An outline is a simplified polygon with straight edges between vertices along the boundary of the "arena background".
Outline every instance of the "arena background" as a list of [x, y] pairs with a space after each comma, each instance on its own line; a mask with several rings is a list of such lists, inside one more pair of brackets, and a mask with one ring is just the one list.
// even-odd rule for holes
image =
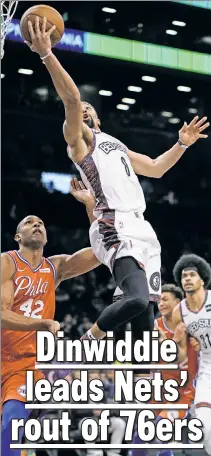
[[[55, 7], [63, 16], [67, 30], [62, 43], [54, 52], [79, 87], [83, 99], [93, 104], [99, 113], [103, 130], [118, 138], [134, 151], [146, 154], [154, 158], [168, 149], [177, 141], [177, 134], [184, 120], [189, 121], [195, 115], [211, 117], [211, 37], [210, 33], [211, 13], [211, 1], [200, 1], [88, 2], [44, 2]], [[1, 79], [2, 97], [2, 251], [16, 248], [13, 238], [17, 223], [28, 214], [36, 214], [44, 220], [48, 231], [48, 244], [44, 254], [72, 253], [81, 248], [89, 245], [88, 231], [89, 225], [84, 207], [69, 194], [70, 175], [77, 175], [76, 169], [67, 156], [62, 131], [64, 116], [63, 106], [56, 94], [50, 77], [37, 55], [31, 52], [23, 43], [20, 36], [19, 21], [24, 11], [34, 3], [20, 1], [6, 40]], [[180, 255], [185, 252], [193, 252], [202, 256], [211, 262], [210, 228], [211, 224], [211, 134], [209, 139], [199, 141], [185, 153], [180, 162], [161, 179], [150, 179], [140, 177], [147, 201], [146, 217], [152, 224], [162, 245], [162, 282], [173, 282], [172, 267]], [[79, 278], [65, 282], [57, 289], [57, 305], [56, 318], [62, 323], [67, 337], [79, 338], [111, 300], [114, 284], [107, 269], [102, 265], [97, 270]], [[136, 86], [136, 91], [129, 91], [128, 86]], [[194, 454], [198, 456], [200, 452], [195, 449]], [[180, 24], [172, 24], [176, 19]], [[182, 91], [176, 88], [182, 86]]]

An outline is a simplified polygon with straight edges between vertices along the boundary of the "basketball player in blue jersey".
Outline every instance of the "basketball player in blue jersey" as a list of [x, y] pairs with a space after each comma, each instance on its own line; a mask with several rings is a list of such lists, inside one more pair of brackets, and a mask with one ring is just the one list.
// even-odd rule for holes
[[[65, 120], [63, 129], [64, 137], [68, 146], [68, 154], [81, 174], [82, 181], [95, 197], [96, 201], [94, 212], [95, 219], [90, 227], [90, 241], [94, 252], [99, 261], [109, 267], [114, 276], [116, 283], [122, 290], [124, 294], [122, 299], [106, 308], [86, 336], [90, 338], [103, 338], [108, 330], [113, 330], [120, 325], [149, 309], [150, 291], [148, 284], [160, 295], [160, 245], [156, 235], [150, 224], [144, 219], [145, 203], [144, 195], [136, 174], [157, 178], [161, 177], [165, 173], [179, 160], [187, 148], [201, 138], [208, 137], [202, 133], [209, 125], [205, 116], [200, 120], [196, 116], [189, 125], [185, 122], [179, 133], [178, 141], [172, 148], [154, 160], [146, 156], [131, 151], [117, 139], [101, 131], [100, 126], [100, 121], [94, 108], [89, 104], [81, 101], [79, 90], [71, 77], [64, 69], [51, 50], [50, 32], [46, 32], [46, 18], [40, 25], [38, 16], [36, 18], [34, 30], [29, 20], [28, 25], [32, 43], [27, 43], [32, 50], [40, 55], [41, 60], [50, 74], [56, 90], [64, 105], [65, 111]], [[154, 321], [153, 313], [148, 311], [146, 329], [153, 329]]]

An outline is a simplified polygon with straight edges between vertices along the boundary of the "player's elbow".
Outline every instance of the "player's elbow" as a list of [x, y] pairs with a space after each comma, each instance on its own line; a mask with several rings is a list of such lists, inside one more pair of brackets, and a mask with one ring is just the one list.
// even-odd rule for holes
[[149, 168], [151, 169], [143, 175], [146, 175], [148, 177], [157, 179], [161, 178], [164, 174], [164, 172], [163, 172], [155, 167], [151, 167], [153, 168]]
[[162, 178], [165, 173], [165, 172], [162, 171], [160, 172], [156, 175], [156, 178]]
[[153, 161], [153, 164], [152, 169], [153, 175], [152, 177], [156, 178], [160, 178], [165, 174], [165, 170], [155, 161]]
[[160, 172], [156, 171], [154, 173], [153, 172], [151, 177], [155, 178], [156, 179], [162, 178], [161, 177], [165, 174], [163, 173], [159, 171]]
[[93, 254], [93, 259], [90, 266], [92, 271], [94, 269], [101, 265], [101, 263]]
[[142, 162], [141, 163], [137, 160], [132, 160], [131, 163], [136, 174], [141, 175], [152, 178], [160, 178], [164, 175], [165, 171], [165, 170], [161, 168], [160, 164], [154, 160], [150, 160], [150, 162], [144, 164], [144, 166]]

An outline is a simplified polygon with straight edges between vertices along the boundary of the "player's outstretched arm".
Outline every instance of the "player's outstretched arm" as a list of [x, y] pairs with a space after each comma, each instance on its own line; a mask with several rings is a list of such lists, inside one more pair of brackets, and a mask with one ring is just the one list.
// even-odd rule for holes
[[95, 256], [91, 248], [85, 248], [76, 252], [72, 255], [59, 255], [53, 256], [49, 258], [53, 263], [55, 267], [57, 273], [56, 278], [56, 286], [58, 286], [60, 282], [77, 276], [82, 275], [94, 269], [100, 265], [100, 263]]
[[52, 320], [45, 320], [35, 319], [21, 315], [18, 313], [11, 310], [14, 303], [14, 288], [13, 279], [15, 272], [15, 266], [12, 259], [8, 256], [10, 255], [4, 253], [1, 256], [1, 320], [2, 328], [4, 329], [21, 331], [42, 330], [48, 330], [54, 333], [59, 330], [59, 323]]
[[85, 186], [82, 181], [78, 181], [78, 180], [79, 179], [75, 178], [71, 180], [71, 188], [70, 186], [71, 193], [75, 198], [77, 200], [84, 204], [86, 208], [87, 214], [90, 222], [90, 226], [96, 219], [96, 218], [93, 214], [93, 213], [96, 203], [95, 199], [90, 190], [88, 190]]
[[177, 359], [179, 363], [183, 363], [187, 358], [187, 339], [186, 328], [181, 318], [180, 305], [177, 305], [173, 311], [172, 320], [175, 329], [174, 330], [174, 335], [173, 339], [177, 344], [178, 350], [178, 354]]
[[128, 153], [131, 163], [136, 174], [145, 175], [143, 176], [158, 178], [162, 177], [167, 171], [175, 165], [182, 156], [187, 148], [194, 144], [197, 140], [203, 138], [207, 138], [209, 135], [201, 133], [210, 126], [209, 122], [206, 123], [207, 117], [203, 117], [200, 121], [197, 115], [190, 123], [189, 125], [185, 122], [183, 126], [179, 132], [179, 141], [170, 149], [155, 159], [154, 160], [147, 156], [143, 155], [130, 151]]
[[[51, 41], [50, 36], [56, 27], [54, 26], [48, 31], [46, 31], [46, 25], [47, 21], [45, 17], [41, 26], [39, 17], [36, 17], [35, 30], [34, 31], [30, 20], [28, 23], [29, 31], [32, 43], [25, 42], [30, 48], [33, 51], [39, 54], [50, 74], [56, 90], [64, 105], [66, 118], [63, 129], [65, 140], [71, 148], [77, 147], [77, 154], [73, 149], [73, 161], [79, 161], [83, 159], [87, 152], [87, 143], [91, 145], [93, 135], [91, 129], [83, 123], [83, 117], [81, 100], [79, 91], [71, 76], [67, 73], [51, 50]], [[85, 139], [86, 143], [82, 140]]]

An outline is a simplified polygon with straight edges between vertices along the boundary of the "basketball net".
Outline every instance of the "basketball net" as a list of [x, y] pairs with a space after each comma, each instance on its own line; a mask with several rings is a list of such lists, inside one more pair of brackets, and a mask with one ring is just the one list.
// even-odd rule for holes
[[15, 12], [17, 7], [18, 1], [12, 0], [7, 1], [3, 0], [0, 0], [1, 21], [1, 59], [3, 58], [4, 54], [4, 43], [7, 32], [7, 28]]

